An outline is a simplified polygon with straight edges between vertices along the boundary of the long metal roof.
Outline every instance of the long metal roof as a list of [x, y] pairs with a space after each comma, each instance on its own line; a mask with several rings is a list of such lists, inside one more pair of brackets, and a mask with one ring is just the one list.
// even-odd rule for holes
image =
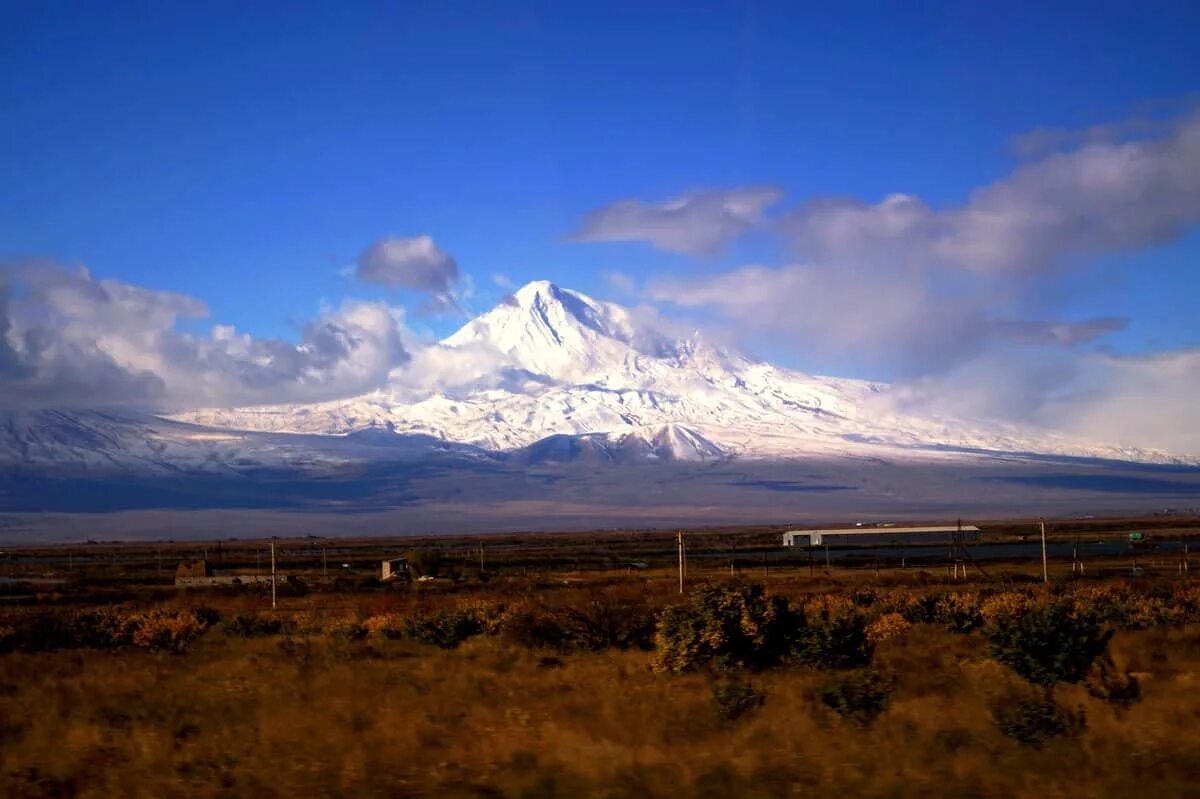
[[833, 535], [875, 535], [898, 534], [921, 534], [963, 532], [979, 532], [979, 527], [971, 525], [960, 526], [955, 525], [951, 526], [897, 527], [887, 526], [876, 526], [855, 528], [807, 529], [788, 530], [787, 533], [802, 535], [806, 534]]

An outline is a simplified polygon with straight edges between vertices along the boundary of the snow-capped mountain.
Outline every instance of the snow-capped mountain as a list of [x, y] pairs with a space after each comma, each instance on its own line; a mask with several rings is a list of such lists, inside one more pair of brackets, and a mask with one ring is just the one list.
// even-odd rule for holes
[[673, 337], [626, 308], [537, 280], [420, 354], [385, 389], [351, 399], [317, 404], [205, 410], [179, 414], [173, 419], [212, 429], [337, 436], [374, 428], [469, 445], [496, 453], [530, 448], [529, 457], [565, 457], [597, 452], [613, 461], [635, 457], [649, 460], [780, 459], [822, 456], [934, 457], [975, 452], [1034, 453], [1140, 461], [1172, 460], [1164, 453], [1118, 449], [1016, 425], [914, 415], [896, 411], [886, 384], [810, 375], [778, 368], [706, 342], [701, 336]]

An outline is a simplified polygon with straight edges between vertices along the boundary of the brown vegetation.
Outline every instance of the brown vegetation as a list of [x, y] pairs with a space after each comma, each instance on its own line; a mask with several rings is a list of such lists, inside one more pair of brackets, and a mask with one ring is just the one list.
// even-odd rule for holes
[[1200, 588], [1183, 580], [1059, 582], [1049, 588], [1017, 582], [933, 585], [927, 575], [865, 580], [861, 576], [772, 579], [763, 590], [737, 579], [712, 582], [681, 600], [661, 575], [617, 572], [574, 583], [544, 576], [289, 595], [274, 612], [255, 591], [133, 592], [121, 602], [98, 605], [47, 596], [0, 613], [0, 795], [109, 797], [378, 796], [997, 796], [1181, 796], [1193, 790], [1195, 726], [1200, 719]]

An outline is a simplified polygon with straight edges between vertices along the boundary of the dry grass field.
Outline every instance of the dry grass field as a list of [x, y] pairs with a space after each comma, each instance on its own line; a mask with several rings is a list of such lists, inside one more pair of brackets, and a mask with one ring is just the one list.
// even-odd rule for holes
[[[0, 795], [15, 797], [277, 797], [294, 796], [565, 797], [786, 796], [1176, 797], [1200, 794], [1195, 735], [1200, 723], [1200, 584], [1178, 574], [1072, 579], [1060, 565], [1049, 589], [1030, 581], [1025, 569], [993, 570], [993, 579], [951, 583], [936, 571], [797, 570], [760, 575], [749, 568], [732, 577], [713, 568], [681, 599], [669, 569], [512, 573], [392, 587], [334, 584], [285, 591], [275, 612], [261, 589], [176, 591], [148, 581], [105, 579], [21, 598], [0, 607]], [[1067, 662], [1092, 645], [1078, 674]]]

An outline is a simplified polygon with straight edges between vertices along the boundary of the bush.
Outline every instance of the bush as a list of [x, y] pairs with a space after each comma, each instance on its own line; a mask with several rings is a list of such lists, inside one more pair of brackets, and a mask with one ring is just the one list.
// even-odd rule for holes
[[394, 613], [385, 613], [369, 617], [363, 623], [364, 629], [370, 634], [394, 640], [403, 637], [405, 629], [405, 622], [404, 618]]
[[1029, 682], [1049, 689], [1059, 682], [1077, 683], [1086, 677], [1096, 659], [1106, 652], [1111, 631], [1103, 631], [1095, 617], [1064, 602], [1056, 602], [1027, 609], [1018, 615], [999, 615], [985, 630], [992, 657], [1013, 670]]
[[446, 649], [456, 648], [466, 639], [483, 632], [479, 619], [472, 611], [444, 611], [434, 614], [411, 618], [405, 621], [405, 633], [416, 640]]
[[907, 633], [913, 626], [899, 613], [893, 612], [883, 614], [868, 624], [866, 630], [868, 640], [873, 643], [900, 637]]
[[960, 592], [945, 594], [939, 598], [936, 608], [936, 618], [939, 623], [943, 624], [948, 631], [954, 633], [968, 633], [983, 625], [984, 621], [979, 602], [978, 597], [972, 594]]
[[1086, 725], [1086, 718], [1082, 709], [1072, 711], [1061, 706], [1047, 696], [1007, 696], [992, 706], [992, 721], [1003, 734], [1021, 743], [1039, 749], [1048, 739], [1074, 735], [1082, 732]]
[[767, 595], [759, 585], [721, 586], [704, 586], [692, 594], [687, 603], [667, 608], [659, 616], [655, 639], [657, 650], [654, 667], [658, 671], [682, 671], [715, 664], [722, 668], [735, 666], [759, 669], [777, 665], [790, 654], [803, 618], [789, 608], [786, 599]]
[[140, 614], [131, 619], [132, 629], [131, 641], [134, 646], [149, 649], [181, 653], [210, 627], [203, 613], [190, 610], [177, 611], [163, 610], [155, 610]]
[[561, 626], [567, 640], [573, 645], [583, 649], [598, 651], [610, 648], [628, 649], [633, 648], [649, 649], [652, 645], [655, 627], [653, 615], [642, 597], [623, 597], [610, 592], [598, 591], [590, 594], [581, 603], [563, 606], [558, 613], [562, 621]]
[[891, 679], [874, 670], [864, 670], [827, 682], [818, 688], [817, 695], [822, 703], [842, 717], [861, 726], [869, 726], [886, 708], [893, 686]]
[[259, 614], [239, 614], [223, 624], [222, 629], [228, 635], [247, 638], [282, 634], [285, 630], [286, 626], [283, 619]]
[[95, 610], [69, 612], [42, 612], [17, 620], [0, 643], [5, 650], [48, 651], [79, 648], [109, 649], [135, 646], [140, 648], [181, 652], [212, 625], [217, 617], [212, 609], [131, 611], [106, 608]]
[[926, 623], [931, 623], [937, 620], [940, 599], [935, 593], [916, 596], [905, 596], [899, 611], [906, 620], [913, 624]]
[[766, 697], [750, 683], [736, 678], [714, 681], [711, 686], [713, 700], [719, 717], [732, 722], [749, 711], [762, 705]]
[[369, 632], [368, 627], [358, 619], [350, 618], [343, 618], [333, 621], [327, 628], [327, 633], [333, 638], [348, 641], [360, 641], [366, 638]]
[[497, 625], [500, 636], [509, 642], [530, 648], [561, 648], [566, 645], [567, 635], [558, 619], [542, 608], [530, 607], [519, 607], [506, 610]]
[[801, 663], [819, 668], [832, 669], [852, 668], [867, 664], [873, 655], [874, 647], [868, 636], [866, 617], [856, 612], [833, 612], [826, 610], [815, 616], [808, 616], [795, 632], [795, 639], [791, 649], [792, 658]]
[[1086, 680], [1085, 685], [1090, 695], [1121, 708], [1127, 708], [1141, 700], [1140, 684], [1136, 677], [1129, 673], [1118, 670], [1110, 655], [1101, 658]]

